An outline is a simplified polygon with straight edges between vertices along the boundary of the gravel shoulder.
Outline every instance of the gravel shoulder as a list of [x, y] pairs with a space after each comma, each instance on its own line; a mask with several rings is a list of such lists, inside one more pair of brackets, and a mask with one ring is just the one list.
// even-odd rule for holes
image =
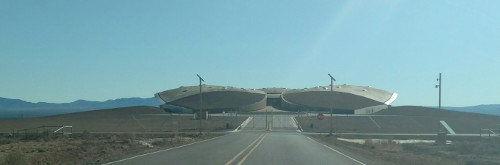
[[[440, 165], [477, 165], [475, 164], [487, 165], [500, 164], [500, 159], [497, 154], [500, 154], [500, 138], [496, 137], [451, 137], [447, 138], [453, 143], [446, 145], [438, 145], [434, 143], [424, 143], [400, 144], [395, 142], [395, 137], [386, 137], [385, 141], [376, 141], [368, 139], [365, 143], [361, 144], [354, 143], [338, 140], [336, 136], [314, 135], [308, 135], [311, 137], [320, 141], [342, 149], [352, 153], [360, 155], [371, 159], [377, 162], [381, 162], [384, 164], [392, 164], [396, 165], [401, 164], [417, 164]], [[366, 138], [366, 136], [360, 137], [351, 136], [349, 137], [341, 137], [344, 138], [359, 139]], [[396, 138], [409, 139], [417, 139], [422, 137], [409, 137], [398, 137]], [[380, 137], [375, 138], [380, 139]]]

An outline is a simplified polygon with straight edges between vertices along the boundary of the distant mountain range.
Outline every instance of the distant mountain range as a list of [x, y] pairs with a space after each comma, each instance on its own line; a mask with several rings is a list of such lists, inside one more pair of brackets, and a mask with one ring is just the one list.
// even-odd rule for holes
[[[104, 102], [96, 101], [79, 100], [69, 103], [50, 103], [42, 102], [34, 103], [16, 99], [0, 98], [0, 119], [15, 119], [37, 117], [61, 114], [79, 112], [93, 110], [137, 106], [151, 106], [158, 107], [160, 104], [154, 97], [150, 98], [123, 98], [112, 100], [102, 101]], [[500, 116], [500, 104], [491, 104], [489, 105], [484, 105], [461, 107], [442, 107], [442, 109], [465, 112], [468, 112]], [[438, 107], [430, 107], [434, 109]]]
[[[479, 105], [475, 106], [459, 107], [442, 107], [442, 109], [457, 111], [466, 112], [478, 113], [482, 114], [495, 115], [500, 116], [500, 104], [490, 104], [488, 105]], [[434, 107], [432, 108], [436, 108], [438, 107]]]
[[79, 100], [69, 103], [50, 103], [42, 102], [34, 103], [21, 100], [17, 99], [13, 99], [3, 98], [0, 97], [0, 119], [14, 119], [36, 117], [46, 116], [60, 114], [70, 113], [93, 110], [125, 107], [134, 106], [153, 106], [158, 107], [160, 104], [154, 97], [150, 98], [123, 98], [112, 100], [102, 101], [104, 102], [97, 101], [93, 101]]

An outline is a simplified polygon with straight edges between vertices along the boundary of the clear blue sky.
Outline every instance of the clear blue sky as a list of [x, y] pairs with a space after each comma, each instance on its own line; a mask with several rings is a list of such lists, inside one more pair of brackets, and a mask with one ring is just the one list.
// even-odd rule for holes
[[275, 87], [300, 88], [329, 84], [328, 72], [337, 79], [336, 84], [344, 84], [368, 86], [398, 93], [399, 97], [393, 105], [417, 105], [430, 106], [437, 105], [438, 90], [434, 86], [439, 72], [443, 72], [443, 106], [461, 106], [500, 103], [500, 0], [465, 1], [453, 0], [402, 1], [394, 0], [361, 1], [357, 0], [345, 1], [291, 1], [251, 1], [231, 0], [223, 1], [183, 0], [173, 1], [79, 0], [42, 1], [38, 0], [0, 0], [0, 97], [16, 98], [34, 102], [69, 102], [79, 99], [99, 101], [125, 97], [152, 97], [154, 93], [182, 86], [197, 85], [198, 81], [196, 74], [202, 75], [208, 84], [252, 88]]

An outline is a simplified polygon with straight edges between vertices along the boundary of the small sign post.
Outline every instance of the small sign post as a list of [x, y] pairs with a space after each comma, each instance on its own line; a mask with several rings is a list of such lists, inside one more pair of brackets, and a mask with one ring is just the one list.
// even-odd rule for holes
[[324, 115], [321, 113], [320, 112], [317, 116], [318, 121], [319, 120], [323, 120], [324, 119]]

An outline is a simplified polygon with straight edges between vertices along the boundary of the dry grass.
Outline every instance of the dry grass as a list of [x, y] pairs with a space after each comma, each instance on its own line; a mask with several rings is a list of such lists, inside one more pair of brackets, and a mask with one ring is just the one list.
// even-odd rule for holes
[[[200, 120], [194, 120], [192, 116], [183, 116], [167, 114], [163, 110], [153, 107], [130, 107], [113, 109], [92, 111], [46, 117], [17, 120], [0, 120], [0, 132], [6, 132], [0, 136], [0, 163], [7, 165], [16, 164], [31, 164], [36, 165], [59, 164], [99, 164], [127, 157], [180, 145], [218, 136], [223, 134], [198, 134]], [[247, 117], [211, 117], [210, 119], [201, 121], [203, 132], [214, 131], [225, 131], [234, 129], [244, 121]], [[46, 129], [35, 129], [25, 132], [16, 132], [11, 135], [12, 129], [23, 129], [49, 125], [66, 125], [73, 126], [71, 135], [52, 134], [54, 128]]]
[[[62, 137], [58, 136], [28, 140], [23, 140], [20, 136], [19, 138], [9, 137], [1, 137], [0, 139], [7, 139], [11, 142], [7, 144], [0, 144], [0, 162], [5, 165], [18, 164], [31, 164], [35, 165], [56, 164], [99, 164], [139, 154], [168, 148], [214, 137], [219, 135], [205, 134], [201, 135], [195, 134], [161, 135], [146, 135], [124, 134], [119, 135], [113, 134], [95, 134], [83, 133]], [[138, 142], [145, 141], [153, 145], [151, 147]]]
[[[446, 129], [438, 122], [441, 120], [445, 120], [454, 130], [457, 134], [478, 134], [480, 129], [488, 128], [493, 129], [497, 129], [500, 122], [500, 116], [495, 116], [478, 114], [443, 110], [440, 111], [436, 109], [421, 107], [406, 106], [404, 107], [396, 107], [377, 112], [376, 115], [390, 115], [388, 116], [333, 116], [333, 127], [336, 132], [345, 133], [420, 133], [433, 134]], [[308, 132], [329, 132], [330, 128], [330, 120], [329, 115], [325, 115], [324, 120], [317, 120], [316, 116], [302, 117], [298, 117], [297, 120], [303, 129]], [[373, 122], [374, 120], [378, 125], [378, 126]], [[310, 127], [312, 123], [314, 127]]]
[[[42, 126], [56, 126], [60, 125], [73, 126], [73, 132], [81, 132], [85, 130], [92, 132], [171, 132], [198, 131], [199, 125], [199, 120], [194, 120], [192, 116], [182, 116], [169, 114], [162, 110], [154, 107], [146, 107], [133, 107], [91, 111], [85, 112], [53, 116], [18, 120], [0, 120], [0, 132], [9, 133], [13, 130], [17, 130]], [[243, 122], [247, 118], [241, 117], [220, 117], [216, 116], [202, 121], [202, 126], [204, 131], [217, 131], [233, 129]], [[43, 130], [31, 130], [34, 131], [45, 131]]]
[[2, 164], [7, 165], [23, 165], [28, 164], [24, 155], [23, 154], [16, 151], [12, 151], [6, 154], [5, 154], [4, 158], [2, 162]]
[[[313, 137], [319, 140], [356, 153], [369, 157], [383, 160], [389, 164], [413, 164], [418, 165], [422, 164], [431, 165], [479, 165], [500, 164], [500, 159], [497, 154], [500, 154], [500, 138], [460, 137], [453, 137], [448, 139], [453, 141], [453, 144], [449, 145], [441, 145], [420, 143], [416, 144], [397, 144], [389, 139], [387, 142], [375, 142], [368, 140], [363, 144], [356, 144], [337, 140], [336, 137], [330, 137], [319, 135], [314, 135]], [[408, 139], [413, 137], [404, 137]]]

